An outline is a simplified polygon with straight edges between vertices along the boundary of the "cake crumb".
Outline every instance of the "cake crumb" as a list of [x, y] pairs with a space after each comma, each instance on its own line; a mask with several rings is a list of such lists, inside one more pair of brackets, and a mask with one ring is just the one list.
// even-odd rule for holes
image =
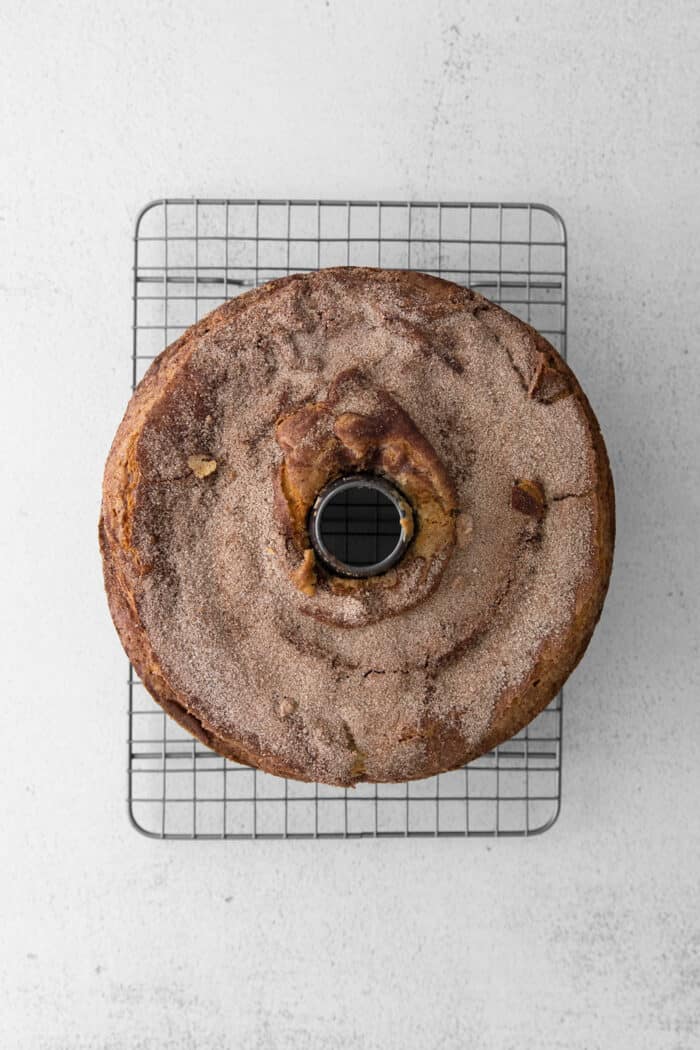
[[292, 578], [295, 585], [301, 592], [309, 596], [313, 596], [316, 590], [317, 578], [315, 568], [315, 555], [313, 549], [307, 548], [303, 554], [303, 560], [301, 564], [292, 574]]
[[543, 486], [538, 480], [518, 479], [513, 484], [511, 495], [511, 505], [513, 509], [530, 517], [541, 518], [544, 513], [546, 503]]
[[469, 514], [463, 512], [458, 515], [456, 523], [456, 531], [457, 541], [460, 546], [466, 546], [470, 539], [473, 531], [473, 520]]
[[198, 478], [202, 479], [214, 473], [217, 469], [217, 461], [214, 459], [201, 454], [195, 454], [188, 457], [187, 463], [189, 468]]
[[298, 706], [298, 702], [287, 697], [285, 697], [277, 704], [277, 711], [280, 717], [283, 719], [289, 718], [296, 710]]

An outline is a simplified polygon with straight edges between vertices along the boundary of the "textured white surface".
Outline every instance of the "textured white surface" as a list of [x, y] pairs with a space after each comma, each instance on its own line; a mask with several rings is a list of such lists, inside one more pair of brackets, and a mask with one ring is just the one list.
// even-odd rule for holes
[[[65, 2], [33, 5], [2, 4], [0, 259], [2, 310], [2, 666], [0, 1046], [28, 1050], [104, 1048], [441, 1048], [693, 1048], [700, 1038], [700, 897], [698, 592], [699, 213], [698, 209], [700, 12], [696, 3], [350, 2], [147, 4]], [[128, 394], [131, 239], [135, 214], [145, 200], [167, 194], [542, 199], [562, 211], [570, 234], [570, 357], [602, 421], [618, 485], [619, 541], [612, 588], [600, 628], [566, 695], [564, 810], [555, 829], [533, 841], [187, 844], [148, 842], [130, 829], [125, 816], [124, 662], [103, 601], [95, 533], [102, 463]]]

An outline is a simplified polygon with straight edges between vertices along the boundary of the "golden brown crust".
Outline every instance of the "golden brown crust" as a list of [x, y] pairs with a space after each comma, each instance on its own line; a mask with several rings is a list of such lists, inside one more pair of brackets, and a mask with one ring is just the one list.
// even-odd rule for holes
[[[573, 373], [543, 338], [520, 322], [515, 323], [536, 354], [527, 356], [514, 336], [513, 362], [529, 400], [553, 407], [570, 398], [585, 421], [591, 442], [590, 484], [585, 491], [556, 495], [541, 487], [545, 500], [582, 500], [590, 510], [593, 538], [578, 578], [573, 607], [564, 627], [543, 636], [526, 676], [504, 686], [479, 733], [467, 733], [459, 710], [433, 712], [429, 704], [445, 667], [458, 676], [461, 659], [488, 629], [488, 623], [475, 624], [445, 656], [436, 655], [426, 670], [423, 715], [405, 715], [396, 740], [410, 750], [410, 758], [366, 756], [346, 721], [343, 747], [351, 755], [343, 767], [323, 766], [318, 741], [291, 702], [279, 702], [294, 742], [275, 753], [256, 731], [239, 727], [236, 734], [222, 730], [192, 691], [178, 687], [144, 622], [144, 591], [161, 555], [157, 537], [149, 539], [141, 524], [148, 519], [148, 501], [154, 490], [145, 433], [171, 426], [172, 398], [186, 389], [202, 445], [206, 444], [206, 427], [213, 386], [221, 377], [203, 377], [191, 363], [205, 339], [223, 338], [240, 319], [254, 317], [261, 331], [274, 319], [281, 295], [292, 296], [295, 321], [287, 330], [312, 331], [305, 298], [326, 288], [338, 289], [350, 299], [370, 286], [388, 287], [398, 306], [382, 316], [382, 325], [398, 340], [409, 340], [416, 353], [439, 358], [444, 370], [460, 377], [465, 368], [464, 357], [445, 340], [431, 340], [429, 326], [483, 311], [486, 324], [501, 324], [500, 311], [472, 292], [425, 275], [347, 269], [281, 279], [227, 303], [184, 334], [155, 361], [131, 401], [113, 444], [105, 471], [100, 537], [108, 602], [120, 638], [146, 688], [171, 716], [208, 746], [224, 755], [280, 775], [345, 784], [363, 780], [413, 779], [458, 766], [493, 747], [523, 727], [551, 700], [584, 652], [600, 614], [611, 570], [614, 535], [614, 495], [607, 455], [595, 416]], [[186, 456], [217, 467], [201, 473], [190, 466], [194, 484], [206, 485], [225, 474], [227, 467], [213, 447], [188, 448]], [[260, 433], [274, 433], [274, 421], [294, 407], [281, 402], [271, 407]], [[528, 500], [516, 496], [516, 512], [536, 523], [538, 516], [527, 512]], [[327, 337], [335, 338], [333, 316], [323, 319]], [[537, 503], [537, 491], [526, 486], [519, 492]], [[455, 570], [448, 586], [458, 588], [462, 576]], [[278, 511], [290, 507], [277, 491]], [[286, 350], [279, 337], [278, 352]]]

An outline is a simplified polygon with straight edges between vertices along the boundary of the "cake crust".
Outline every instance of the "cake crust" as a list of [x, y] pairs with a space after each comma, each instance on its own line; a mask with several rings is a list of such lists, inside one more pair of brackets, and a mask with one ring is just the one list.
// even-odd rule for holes
[[[614, 496], [607, 454], [595, 416], [573, 373], [550, 345], [531, 328], [472, 291], [419, 273], [341, 268], [280, 279], [232, 300], [192, 327], [155, 360], [131, 399], [106, 463], [99, 533], [108, 603], [121, 640], [144, 685], [167, 712], [208, 746], [225, 756], [276, 774], [340, 785], [419, 778], [457, 767], [511, 737], [547, 705], [583, 655], [602, 608], [611, 570], [614, 534]], [[329, 577], [305, 590], [294, 582], [305, 556], [304, 512], [294, 516], [296, 494], [312, 495], [324, 448], [324, 481], [349, 467], [347, 449], [354, 450], [357, 468], [370, 466], [409, 485], [407, 470], [419, 471], [421, 492], [439, 492], [440, 528], [433, 548], [415, 547], [396, 576], [342, 586]], [[308, 429], [308, 406], [323, 405], [324, 427]], [[294, 492], [282, 483], [291, 460], [296, 464]], [[414, 509], [421, 493], [409, 493]]]

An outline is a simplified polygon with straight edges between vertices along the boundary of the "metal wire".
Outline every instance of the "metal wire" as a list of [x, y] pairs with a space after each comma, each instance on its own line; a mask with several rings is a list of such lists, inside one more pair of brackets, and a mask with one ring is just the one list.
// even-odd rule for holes
[[309, 534], [311, 542], [320, 559], [336, 571], [350, 575], [369, 576], [387, 571], [402, 555], [409, 541], [401, 525], [402, 508], [401, 495], [382, 478], [355, 475], [338, 478], [318, 495], [309, 519]]
[[[311, 200], [164, 199], [148, 204], [139, 215], [135, 231], [132, 387], [141, 379], [152, 359], [187, 327], [229, 297], [275, 277], [336, 265], [362, 265], [412, 269], [437, 275], [480, 290], [544, 334], [563, 355], [566, 350], [566, 235], [560, 216], [541, 204]], [[128, 806], [133, 826], [150, 837], [174, 839], [237, 839], [361, 837], [522, 836], [549, 829], [558, 816], [561, 797], [562, 693], [523, 732], [464, 768], [420, 781], [395, 785], [362, 785], [350, 790], [284, 780], [223, 759], [194, 740], [156, 705], [129, 667]]]

